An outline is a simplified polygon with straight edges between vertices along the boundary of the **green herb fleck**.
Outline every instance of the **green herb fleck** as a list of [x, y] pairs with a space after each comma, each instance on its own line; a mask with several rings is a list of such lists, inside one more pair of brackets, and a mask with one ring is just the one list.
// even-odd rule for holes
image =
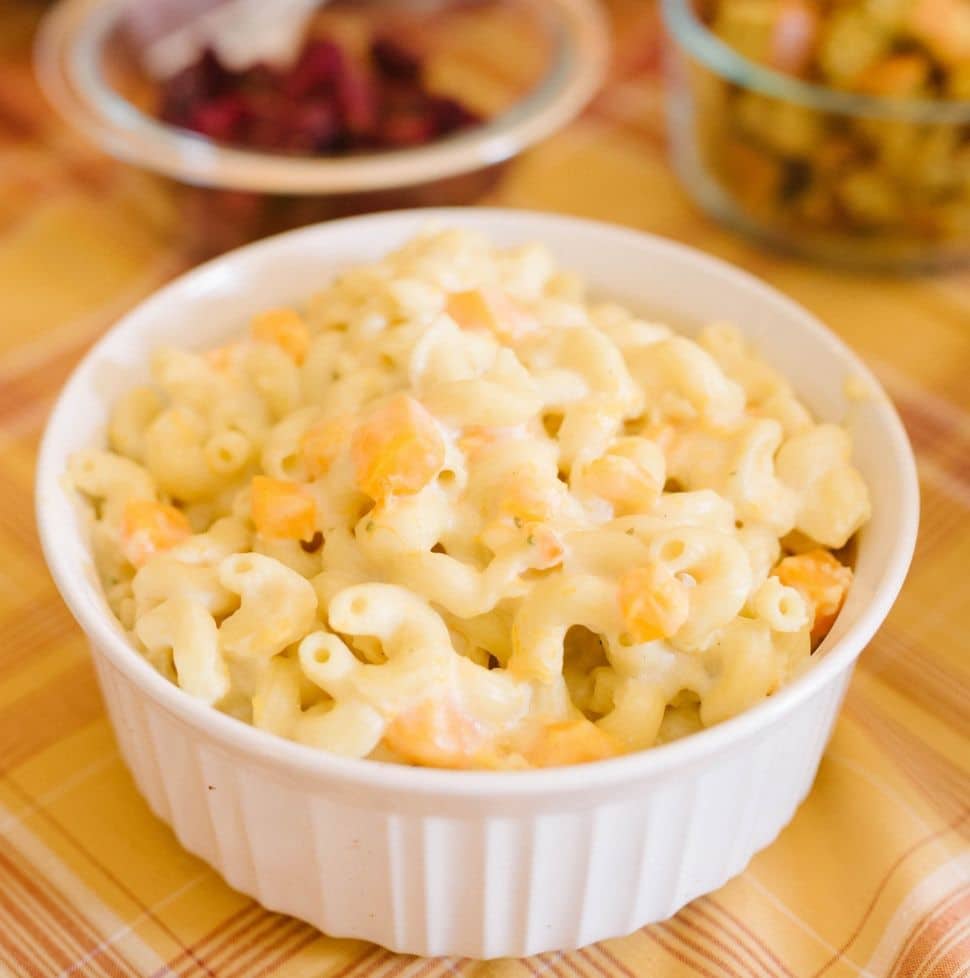
[[370, 532], [374, 530], [375, 525], [373, 520], [369, 520], [365, 526], [365, 531]]
[[633, 527], [630, 527], [625, 531], [626, 535], [632, 536], [636, 533]]
[[516, 516], [512, 519], [516, 528], [521, 528], [523, 524], [521, 517]]
[[527, 538], [527, 544], [531, 546], [535, 544], [535, 538], [533, 534], [529, 534]]

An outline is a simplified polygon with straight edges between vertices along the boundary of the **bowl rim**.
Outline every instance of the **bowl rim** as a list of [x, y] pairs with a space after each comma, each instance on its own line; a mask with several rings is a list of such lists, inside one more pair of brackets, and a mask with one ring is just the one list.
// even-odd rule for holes
[[554, 43], [552, 63], [537, 85], [509, 108], [479, 125], [419, 147], [344, 156], [301, 156], [248, 150], [221, 144], [147, 115], [107, 85], [97, 65], [101, 46], [131, 0], [61, 0], [42, 20], [33, 50], [36, 73], [46, 96], [68, 121], [110, 153], [128, 162], [191, 184], [255, 192], [305, 194], [355, 193], [403, 188], [448, 178], [505, 161], [568, 123], [593, 96], [604, 78], [609, 56], [609, 38], [604, 12], [593, 0], [531, 0], [532, 5], [547, 24]]
[[[915, 546], [919, 512], [919, 489], [913, 451], [896, 410], [872, 373], [848, 346], [802, 306], [749, 273], [722, 260], [675, 241], [599, 221], [533, 211], [502, 208], [419, 208], [366, 215], [318, 224], [272, 236], [223, 254], [181, 275], [132, 308], [94, 344], [73, 370], [48, 417], [36, 468], [35, 507], [44, 557], [63, 599], [99, 654], [163, 709], [223, 747], [273, 766], [274, 773], [351, 786], [397, 790], [421, 797], [529, 797], [643, 782], [675, 767], [686, 767], [717, 754], [773, 723], [846, 671], [885, 619], [905, 579]], [[868, 602], [846, 632], [805, 672], [770, 697], [732, 718], [679, 740], [615, 758], [578, 765], [522, 771], [443, 770], [340, 757], [275, 736], [222, 713], [190, 696], [155, 670], [125, 639], [104, 605], [85, 594], [84, 570], [72, 563], [60, 540], [64, 530], [45, 501], [66, 492], [63, 485], [64, 459], [58, 452], [54, 439], [72, 428], [72, 401], [101, 361], [102, 352], [119, 332], [137, 329], [138, 317], [146, 311], [180, 301], [179, 295], [227, 265], [290, 246], [302, 239], [311, 242], [350, 225], [372, 229], [379, 239], [381, 225], [399, 223], [414, 230], [426, 223], [467, 224], [471, 214], [485, 222], [511, 224], [525, 220], [545, 238], [571, 234], [619, 238], [692, 261], [698, 272], [733, 279], [759, 296], [787, 309], [836, 359], [880, 396], [872, 398], [900, 486], [896, 540]]]
[[754, 90], [777, 99], [807, 106], [821, 111], [857, 116], [905, 120], [914, 123], [956, 125], [970, 123], [970, 100], [898, 98], [849, 92], [795, 78], [750, 60], [713, 33], [698, 17], [693, 6], [693, 0], [661, 0], [665, 25], [677, 44], [714, 73], [744, 88]]

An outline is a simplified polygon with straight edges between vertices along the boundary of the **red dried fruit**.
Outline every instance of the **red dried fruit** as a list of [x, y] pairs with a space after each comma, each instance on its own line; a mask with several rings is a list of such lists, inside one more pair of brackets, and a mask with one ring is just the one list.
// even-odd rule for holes
[[347, 68], [347, 61], [341, 48], [330, 40], [313, 40], [306, 44], [295, 63], [283, 77], [280, 89], [285, 96], [292, 99], [298, 99], [310, 94], [318, 94], [330, 90]]
[[437, 137], [479, 122], [480, 117], [455, 99], [429, 93], [423, 84], [421, 58], [395, 40], [386, 36], [372, 40], [369, 60], [356, 60], [335, 42], [325, 38], [308, 40], [292, 67], [282, 72], [262, 63], [240, 72], [230, 71], [210, 48], [204, 51], [197, 62], [169, 79], [160, 90], [159, 115], [169, 123], [189, 128], [214, 140], [260, 149], [300, 153], [335, 152], [424, 145]]
[[325, 151], [331, 149], [340, 137], [341, 131], [336, 113], [331, 102], [319, 98], [293, 108], [287, 121], [288, 136], [285, 148], [291, 151]]
[[403, 80], [418, 80], [421, 74], [422, 64], [418, 56], [398, 42], [388, 37], [379, 37], [372, 42], [370, 50], [372, 59], [380, 72], [385, 78]]
[[285, 74], [264, 63], [257, 63], [238, 75], [238, 87], [248, 93], [271, 93], [281, 90], [284, 83]]
[[460, 102], [452, 98], [443, 96], [431, 96], [428, 100], [429, 110], [434, 118], [438, 134], [449, 133], [478, 123], [482, 121], [479, 115]]
[[380, 138], [382, 145], [397, 148], [422, 145], [432, 140], [437, 135], [434, 118], [427, 113], [412, 111], [402, 111], [384, 118], [381, 123]]
[[176, 124], [185, 125], [199, 103], [231, 91], [233, 80], [231, 73], [226, 70], [213, 50], [207, 47], [203, 51], [198, 60], [180, 71], [167, 80], [163, 90], [162, 117]]
[[281, 101], [275, 92], [254, 92], [246, 96], [248, 114], [246, 127], [239, 141], [244, 144], [253, 148], [269, 150], [276, 150], [284, 148], [287, 132], [287, 127], [281, 107]]
[[243, 96], [236, 93], [217, 97], [197, 104], [186, 122], [187, 127], [216, 141], [232, 141], [240, 136], [248, 118], [247, 103]]
[[408, 81], [398, 80], [384, 82], [381, 90], [382, 100], [382, 116], [387, 117], [399, 112], [426, 112], [428, 95], [420, 86]]
[[378, 100], [376, 87], [368, 72], [348, 59], [344, 64], [344, 70], [337, 74], [334, 84], [334, 101], [337, 112], [346, 129], [351, 136], [359, 140], [365, 140], [376, 132], [378, 120]]

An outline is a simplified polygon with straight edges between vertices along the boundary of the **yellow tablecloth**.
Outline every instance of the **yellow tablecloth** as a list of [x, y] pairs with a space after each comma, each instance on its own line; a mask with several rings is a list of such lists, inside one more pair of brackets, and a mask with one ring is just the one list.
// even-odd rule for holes
[[72, 136], [47, 109], [30, 76], [29, 47], [40, 4], [0, 0], [0, 972], [15, 976], [294, 976], [397, 978], [444, 975], [553, 978], [632, 978], [636, 976], [885, 976], [941, 978], [970, 974], [970, 793], [968, 735], [970, 704], [970, 276], [958, 274], [910, 280], [862, 278], [776, 257], [731, 235], [697, 213], [676, 183], [664, 159], [655, 10], [644, 1], [614, 0], [618, 44], [612, 81], [590, 113], [509, 168], [487, 201], [595, 216], [677, 238], [747, 267], [815, 311], [864, 356], [894, 395], [919, 453], [923, 498], [922, 526], [913, 572], [891, 617], [862, 659], [814, 789], [788, 829], [739, 878], [660, 925], [574, 953], [486, 963], [406, 958], [354, 941], [331, 939], [296, 921], [265, 912], [180, 848], [170, 831], [149, 813], [118, 756], [83, 640], [47, 576], [34, 532], [31, 497], [34, 456], [43, 420], [62, 381], [87, 346], [129, 306], [194, 260], [193, 217], [166, 184], [110, 161]]

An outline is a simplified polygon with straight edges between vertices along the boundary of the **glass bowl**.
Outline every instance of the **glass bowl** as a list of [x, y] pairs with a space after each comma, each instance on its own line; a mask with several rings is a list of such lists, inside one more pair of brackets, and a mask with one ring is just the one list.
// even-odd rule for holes
[[970, 261], [970, 101], [907, 99], [849, 93], [795, 79], [750, 61], [717, 37], [702, 23], [691, 0], [663, 0], [664, 20], [672, 40], [668, 61], [668, 117], [673, 163], [692, 198], [712, 215], [776, 248], [851, 267], [902, 270], [925, 270]]
[[[431, 88], [464, 101], [486, 121], [417, 147], [331, 155], [297, 155], [283, 151], [250, 149], [221, 143], [160, 120], [152, 111], [159, 90], [142, 66], [151, 35], [141, 28], [159, 14], [159, 0], [61, 0], [41, 23], [34, 59], [43, 89], [64, 118], [112, 156], [173, 180], [192, 254], [199, 259], [247, 240], [307, 223], [372, 210], [474, 201], [493, 186], [501, 164], [570, 121], [594, 94], [604, 75], [609, 49], [606, 21], [596, 0], [332, 0], [317, 11], [325, 30], [353, 31], [408, 32], [419, 39]], [[195, 2], [166, 1], [165, 9], [192, 13]], [[203, 0], [202, 6], [210, 8], [219, 0]]]

